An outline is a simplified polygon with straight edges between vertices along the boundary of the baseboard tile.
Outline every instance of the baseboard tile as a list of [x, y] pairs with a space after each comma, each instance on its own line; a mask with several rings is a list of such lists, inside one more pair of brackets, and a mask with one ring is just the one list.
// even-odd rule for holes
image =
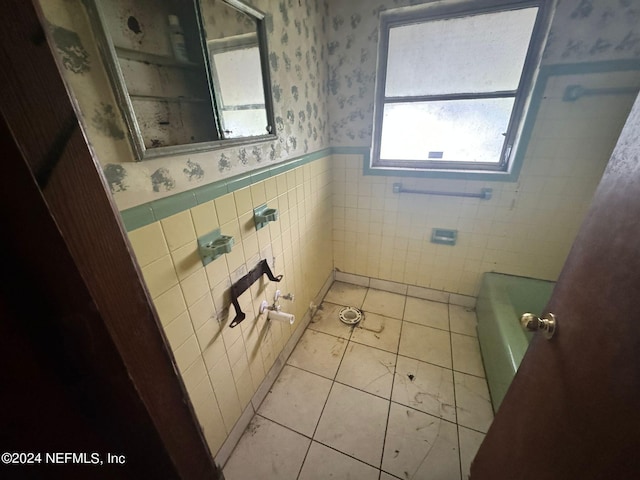
[[344, 282], [366, 287], [369, 287], [370, 280], [369, 277], [362, 276], [353, 274], [350, 274], [336, 270], [335, 277], [336, 281]]
[[443, 291], [412, 285], [408, 285], [397, 282], [371, 278], [344, 272], [335, 271], [335, 281], [339, 281], [405, 295], [432, 301], [462, 306], [469, 308], [475, 308], [476, 301], [476, 297]]
[[251, 402], [249, 403], [234, 426], [216, 455], [215, 455], [214, 460], [217, 466], [222, 469], [230, 457], [245, 430], [251, 421], [255, 413], [255, 411]]
[[408, 285], [396, 282], [371, 278], [370, 280], [369, 287], [375, 289], [382, 290], [403, 295], [407, 295]]

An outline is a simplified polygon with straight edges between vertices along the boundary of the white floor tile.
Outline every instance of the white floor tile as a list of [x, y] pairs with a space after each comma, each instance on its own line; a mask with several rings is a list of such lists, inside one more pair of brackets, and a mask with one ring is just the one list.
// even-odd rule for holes
[[331, 380], [287, 365], [285, 366], [259, 409], [258, 414], [307, 436], [312, 437], [332, 385]]
[[306, 330], [288, 360], [288, 364], [311, 372], [332, 379], [334, 378], [347, 345], [347, 340], [311, 330]]
[[452, 368], [451, 351], [451, 346], [449, 336], [449, 332], [408, 322], [403, 322], [398, 354], [417, 359], [447, 368]]
[[378, 470], [366, 464], [314, 441], [311, 445], [298, 480], [326, 480], [331, 478], [340, 479], [367, 480], [378, 480]]
[[484, 377], [485, 375], [478, 339], [474, 337], [452, 333], [451, 338], [453, 361], [453, 369], [468, 374]]
[[407, 297], [405, 309], [404, 320], [410, 322], [445, 330], [449, 330], [449, 315], [448, 304], [435, 302], [412, 297]]
[[223, 471], [226, 480], [266, 479], [281, 480], [291, 479], [295, 480], [301, 467], [311, 440], [286, 428], [259, 416], [255, 416], [246, 430]]
[[[227, 480], [243, 480], [247, 478], [318, 480], [327, 478], [375, 480], [421, 479], [454, 480], [467, 479], [471, 462], [493, 419], [493, 414], [476, 334], [476, 314], [469, 306], [451, 305], [431, 300], [444, 298], [409, 286], [408, 291], [422, 299], [336, 281], [327, 294], [313, 322], [304, 333], [224, 468]], [[354, 306], [363, 310], [365, 318], [355, 328], [339, 322], [338, 313], [341, 306]], [[386, 283], [373, 281], [374, 286], [383, 287]]]
[[362, 308], [366, 313], [371, 312], [393, 318], [399, 319], [403, 318], [404, 309], [406, 296], [395, 293], [372, 289], [370, 288], [367, 293]]
[[486, 380], [481, 378], [454, 371], [454, 382], [456, 397], [456, 407], [458, 424], [481, 432], [486, 433], [493, 419], [493, 412], [487, 385]]
[[324, 298], [325, 301], [344, 306], [353, 306], [357, 308], [361, 308], [367, 292], [367, 287], [337, 281], [334, 282]]
[[378, 468], [381, 460], [389, 401], [335, 382], [320, 420], [314, 439]]
[[402, 322], [403, 321], [372, 313], [365, 313], [364, 319], [355, 327], [352, 333], [351, 340], [352, 341], [388, 351], [397, 354]]
[[477, 322], [475, 311], [470, 308], [454, 305], [449, 305], [450, 328], [452, 332], [473, 336], [477, 336], [476, 326]]
[[391, 394], [391, 389], [393, 381], [393, 374], [396, 361], [396, 355], [379, 349], [353, 342], [349, 343], [335, 380], [361, 390], [389, 399]]
[[462, 476], [463, 480], [468, 480], [470, 473], [470, 467], [480, 445], [484, 439], [485, 434], [468, 429], [462, 426], [458, 426]]
[[312, 320], [309, 324], [310, 329], [346, 339], [350, 338], [353, 326], [347, 325], [340, 321], [338, 316], [342, 305], [338, 305], [324, 301], [320, 306]]
[[392, 402], [389, 417], [389, 422], [386, 436], [382, 469], [399, 477], [410, 479], [441, 480], [460, 480], [460, 474], [457, 429], [455, 424], [397, 404]]
[[394, 380], [392, 400], [403, 405], [455, 422], [456, 420], [453, 374], [451, 370], [410, 358], [399, 356], [397, 362]]
[[380, 476], [380, 480], [396, 480], [399, 478], [394, 476], [393, 476], [385, 472], [381, 472]]

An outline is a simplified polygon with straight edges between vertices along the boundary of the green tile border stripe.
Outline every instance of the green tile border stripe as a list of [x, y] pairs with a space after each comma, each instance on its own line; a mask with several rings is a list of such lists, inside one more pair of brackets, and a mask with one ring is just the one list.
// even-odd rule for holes
[[333, 153], [331, 148], [326, 148], [299, 157], [282, 162], [272, 166], [259, 169], [205, 185], [188, 191], [179, 193], [124, 210], [120, 212], [125, 227], [128, 232], [140, 228], [199, 205], [215, 199], [219, 197], [312, 162], [331, 155]]
[[359, 153], [364, 155], [363, 170], [364, 175], [408, 177], [420, 177], [467, 180], [516, 182], [520, 173], [542, 101], [545, 89], [549, 78], [555, 76], [603, 73], [640, 70], [640, 60], [636, 59], [620, 60], [563, 64], [554, 64], [541, 66], [532, 93], [531, 102], [526, 115], [516, 152], [510, 172], [449, 172], [398, 170], [373, 169], [370, 165], [370, 147], [335, 147], [331, 149], [336, 153], [354, 154]]

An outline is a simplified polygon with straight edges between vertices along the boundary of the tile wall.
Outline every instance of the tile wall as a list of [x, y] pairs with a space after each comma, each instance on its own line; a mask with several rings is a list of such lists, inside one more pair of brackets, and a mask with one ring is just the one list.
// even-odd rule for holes
[[[567, 85], [578, 84], [588, 88], [611, 87], [640, 84], [638, 72], [615, 72], [597, 74], [556, 76], [549, 79], [543, 96], [518, 182], [494, 182], [401, 177], [363, 176], [363, 155], [333, 155], [334, 196], [334, 267], [344, 272], [471, 296], [477, 295], [482, 272], [491, 271], [555, 280], [559, 274], [633, 102], [634, 95], [588, 96], [573, 102], [563, 102], [562, 96]], [[493, 189], [492, 200], [392, 193], [392, 185], [399, 181], [407, 188], [449, 191], [478, 192], [485, 186]], [[437, 245], [430, 242], [432, 228], [458, 229], [458, 241], [455, 246]]]
[[[216, 454], [245, 409], [288, 340], [300, 325], [312, 299], [316, 297], [332, 272], [331, 160], [327, 157], [304, 165], [130, 232], [129, 237], [160, 320], [212, 454]], [[227, 326], [236, 314], [229, 297], [229, 287], [263, 258], [267, 258], [275, 274], [285, 274], [281, 283], [258, 281], [240, 297], [240, 305], [248, 317], [233, 330]], [[203, 267], [197, 252], [197, 238], [216, 228], [235, 239], [233, 250]], [[272, 302], [276, 288], [296, 294], [294, 303], [282, 302], [284, 310], [297, 316], [294, 325], [267, 322], [258, 312], [262, 299]], [[253, 220], [253, 208], [265, 204], [279, 210], [279, 219], [256, 232]]]

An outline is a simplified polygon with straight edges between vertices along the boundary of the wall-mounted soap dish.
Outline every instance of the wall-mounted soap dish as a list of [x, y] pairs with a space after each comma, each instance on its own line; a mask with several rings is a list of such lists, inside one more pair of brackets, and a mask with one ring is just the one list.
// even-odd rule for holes
[[224, 235], [221, 234], [220, 229], [216, 229], [208, 234], [202, 236], [198, 238], [198, 249], [203, 265], [206, 265], [222, 255], [231, 252], [234, 241], [233, 237]]
[[254, 209], [254, 218], [256, 229], [256, 231], [266, 226], [270, 222], [278, 220], [278, 213], [277, 209], [269, 208], [266, 204], [261, 206]]

